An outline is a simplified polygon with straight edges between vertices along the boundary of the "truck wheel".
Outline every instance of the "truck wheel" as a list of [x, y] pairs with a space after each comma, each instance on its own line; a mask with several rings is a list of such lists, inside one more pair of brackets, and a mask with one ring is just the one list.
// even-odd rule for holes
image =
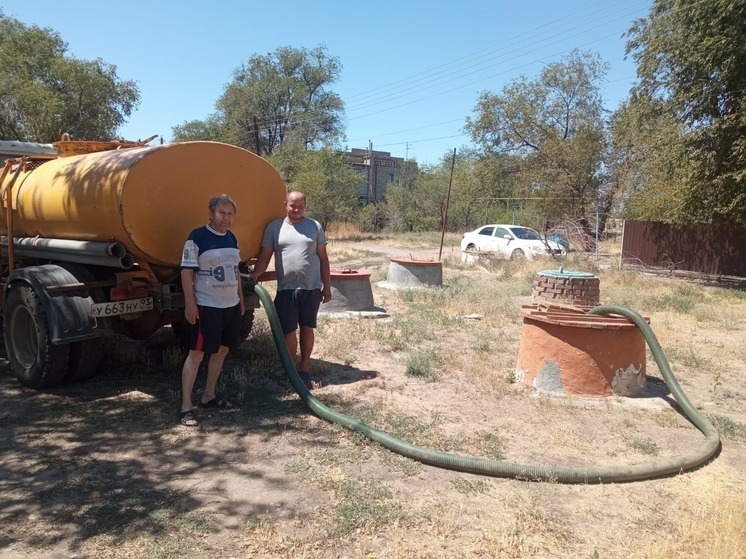
[[241, 343], [243, 343], [249, 336], [253, 327], [255, 310], [254, 308], [247, 308], [242, 318], [242, 323], [240, 332], [241, 338]]
[[96, 338], [75, 342], [69, 344], [69, 360], [67, 369], [63, 379], [64, 382], [75, 382], [84, 380], [94, 377], [99, 371], [99, 366], [101, 354], [102, 339]]
[[190, 326], [185, 319], [181, 319], [181, 320], [173, 322], [171, 326], [175, 339], [178, 345], [182, 348], [188, 348], [190, 344]]
[[47, 316], [38, 296], [30, 286], [21, 285], [10, 288], [5, 304], [4, 319], [4, 339], [9, 362], [19, 382], [25, 386], [39, 389], [54, 386], [60, 383], [65, 375], [68, 363], [69, 349], [68, 345], [53, 345], [51, 340]]

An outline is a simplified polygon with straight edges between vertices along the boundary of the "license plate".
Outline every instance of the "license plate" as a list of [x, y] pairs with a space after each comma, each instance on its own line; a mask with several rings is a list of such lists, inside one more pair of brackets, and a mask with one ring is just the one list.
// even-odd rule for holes
[[101, 317], [131, 314], [153, 309], [153, 297], [134, 299], [121, 301], [93, 304], [91, 308], [91, 317]]

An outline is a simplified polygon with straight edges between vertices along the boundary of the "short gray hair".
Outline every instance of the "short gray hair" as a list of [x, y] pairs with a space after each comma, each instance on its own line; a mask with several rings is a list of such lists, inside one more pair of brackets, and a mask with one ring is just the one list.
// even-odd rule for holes
[[210, 199], [208, 203], [208, 208], [211, 213], [213, 213], [218, 205], [230, 205], [233, 207], [234, 213], [237, 213], [237, 207], [235, 202], [226, 194], [221, 194]]
[[296, 190], [293, 190], [286, 193], [286, 203], [290, 196], [295, 195], [295, 197], [300, 197], [304, 203], [307, 203], [306, 197], [304, 193]]

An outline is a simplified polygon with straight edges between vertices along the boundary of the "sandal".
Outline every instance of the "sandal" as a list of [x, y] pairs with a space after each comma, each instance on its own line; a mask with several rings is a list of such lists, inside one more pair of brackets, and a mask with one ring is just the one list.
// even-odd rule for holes
[[219, 397], [216, 397], [207, 402], [199, 402], [198, 405], [201, 408], [210, 408], [227, 409], [233, 407], [231, 403]]
[[193, 410], [189, 410], [180, 412], [180, 423], [185, 426], [190, 427], [197, 427], [199, 424]]

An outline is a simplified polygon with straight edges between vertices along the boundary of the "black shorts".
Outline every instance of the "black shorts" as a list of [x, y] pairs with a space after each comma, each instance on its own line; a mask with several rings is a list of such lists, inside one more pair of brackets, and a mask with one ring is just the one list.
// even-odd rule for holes
[[191, 326], [190, 341], [190, 349], [210, 353], [216, 353], [221, 345], [231, 348], [237, 347], [241, 343], [240, 335], [242, 320], [239, 304], [233, 307], [225, 308], [219, 308], [204, 306], [199, 306], [199, 317], [195, 325]]
[[307, 327], [316, 328], [317, 324], [317, 315], [322, 299], [322, 295], [321, 290], [305, 290], [298, 289], [294, 290], [282, 290], [277, 292], [274, 302], [283, 331], [285, 335], [295, 331], [299, 325]]

